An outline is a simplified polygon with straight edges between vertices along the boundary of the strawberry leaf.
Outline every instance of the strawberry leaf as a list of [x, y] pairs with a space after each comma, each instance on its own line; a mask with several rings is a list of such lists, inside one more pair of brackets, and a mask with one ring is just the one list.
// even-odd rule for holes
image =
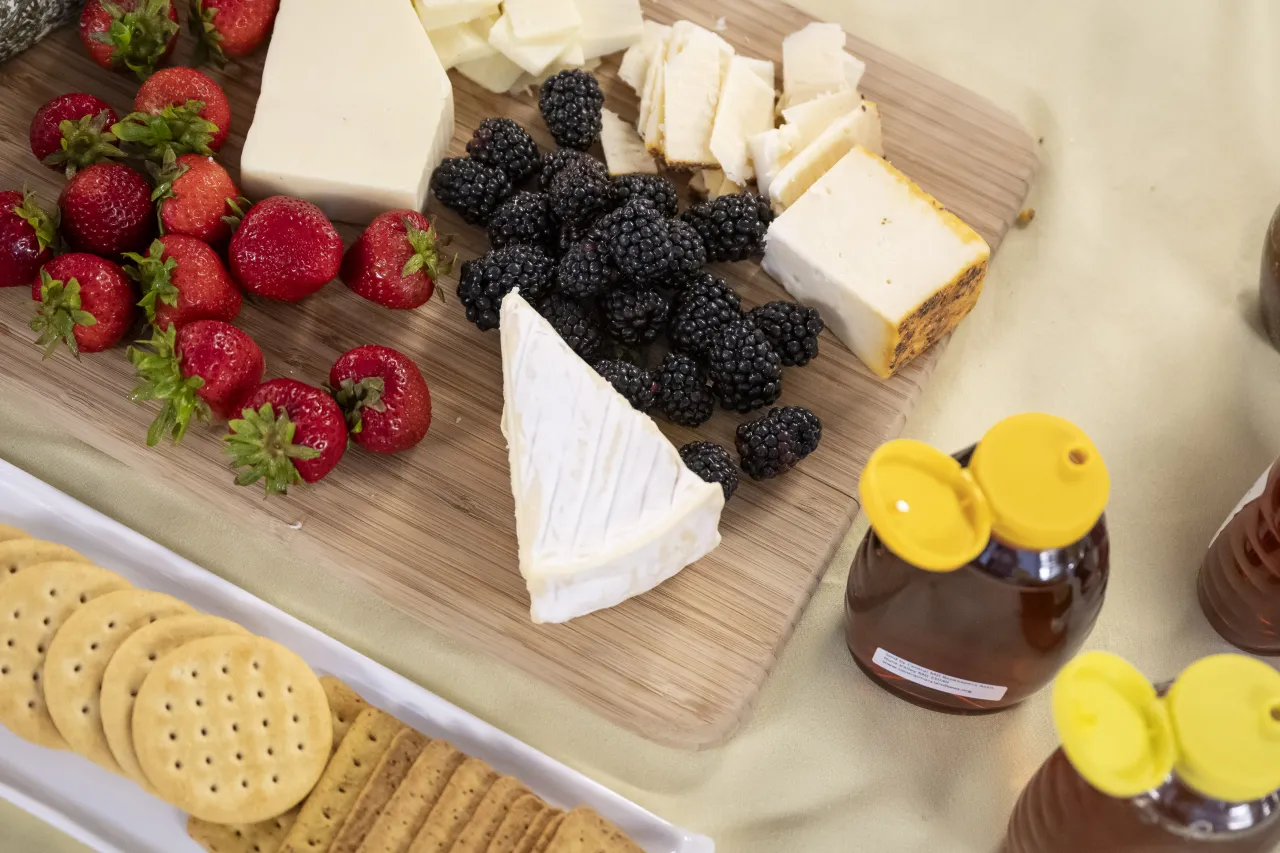
[[148, 322], [152, 324], [156, 322], [157, 303], [162, 303], [175, 308], [179, 299], [179, 289], [172, 279], [179, 263], [172, 257], [164, 258], [165, 246], [160, 240], [154, 240], [150, 246], [146, 257], [130, 252], [122, 255], [131, 262], [123, 267], [127, 276], [138, 283], [143, 294], [141, 300], [137, 303], [145, 312]]
[[60, 149], [46, 156], [42, 162], [49, 166], [63, 166], [67, 180], [71, 179], [80, 168], [125, 157], [124, 153], [116, 144], [119, 140], [107, 127], [110, 115], [105, 109], [96, 114], [75, 120], [63, 120], [58, 124], [61, 134]]
[[408, 277], [425, 270], [429, 278], [434, 281], [452, 270], [452, 262], [440, 256], [439, 247], [443, 245], [433, 224], [426, 231], [416, 226], [406, 217], [402, 221], [407, 239], [414, 253], [402, 268], [401, 277]]
[[223, 35], [213, 22], [219, 10], [215, 8], [208, 8], [203, 5], [203, 0], [191, 0], [188, 18], [188, 26], [197, 43], [194, 65], [198, 66], [210, 60], [214, 62], [220, 67], [225, 67], [229, 61], [222, 47]]
[[222, 216], [221, 220], [229, 226], [233, 233], [238, 229], [245, 215], [252, 205], [251, 201], [247, 198], [242, 196], [235, 199], [227, 198], [224, 199], [228, 208], [232, 211], [231, 215]]
[[111, 22], [107, 30], [90, 36], [95, 40], [113, 47], [110, 59], [114, 68], [127, 67], [134, 72], [143, 81], [153, 73], [167, 52], [170, 41], [180, 30], [177, 22], [169, 18], [171, 0], [140, 0], [133, 9], [126, 11], [118, 5], [107, 0], [99, 0], [101, 8], [110, 16]]
[[13, 212], [28, 223], [36, 233], [39, 249], [42, 251], [57, 242], [58, 214], [57, 210], [51, 215], [37, 201], [33, 192], [24, 189], [22, 202], [13, 208]]
[[96, 321], [92, 314], [82, 309], [80, 285], [74, 277], [65, 282], [53, 279], [46, 269], [41, 269], [41, 299], [36, 315], [30, 322], [30, 328], [38, 334], [36, 343], [44, 349], [44, 359], [50, 358], [61, 344], [65, 344], [74, 357], [79, 359], [79, 347], [74, 335], [75, 326], [85, 327], [95, 325]]
[[166, 105], [159, 114], [132, 112], [110, 129], [120, 140], [133, 144], [141, 149], [141, 156], [162, 165], [171, 152], [174, 157], [191, 152], [213, 157], [214, 152], [209, 145], [218, 131], [218, 125], [198, 115], [206, 104], [197, 100], [189, 100], [183, 105]]
[[314, 448], [294, 443], [296, 427], [282, 408], [277, 416], [272, 403], [263, 403], [259, 409], [245, 408], [240, 419], [229, 421], [230, 434], [224, 437], [226, 451], [231, 458], [231, 467], [237, 470], [235, 482], [241, 486], [248, 486], [263, 481], [266, 495], [278, 494], [286, 495], [289, 487], [304, 482], [293, 461], [319, 458], [320, 452]]
[[197, 392], [205, 385], [205, 380], [198, 376], [184, 377], [181, 368], [182, 357], [176, 346], [176, 329], [172, 325], [166, 330], [155, 330], [151, 339], [139, 342], [127, 349], [127, 355], [137, 374], [138, 383], [129, 395], [131, 402], [142, 403], [159, 400], [162, 404], [159, 413], [148, 429], [147, 446], [156, 446], [167, 434], [175, 445], [182, 441], [193, 418], [207, 423], [211, 421], [211, 410], [207, 403]]
[[363, 422], [362, 411], [367, 408], [379, 412], [385, 412], [386, 408], [383, 398], [385, 391], [385, 381], [379, 377], [367, 377], [357, 382], [351, 379], [343, 379], [338, 387], [327, 386], [328, 391], [343, 412], [349, 431], [354, 434], [360, 434], [363, 430]]

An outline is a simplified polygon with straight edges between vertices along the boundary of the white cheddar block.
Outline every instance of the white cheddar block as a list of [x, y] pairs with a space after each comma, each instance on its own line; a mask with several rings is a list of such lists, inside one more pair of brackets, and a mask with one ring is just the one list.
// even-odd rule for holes
[[410, 4], [404, 0], [362, 0], [360, 15], [352, 16], [349, 0], [282, 0], [265, 63], [255, 115], [241, 154], [242, 187], [256, 199], [281, 194], [304, 198], [318, 205], [330, 218], [358, 224], [368, 222], [383, 211], [397, 208], [424, 209], [431, 174], [444, 156], [454, 131], [453, 92], [446, 72]]
[[654, 159], [647, 151], [643, 140], [631, 125], [611, 110], [605, 109], [602, 114], [603, 122], [601, 140], [609, 173], [613, 176], [629, 174], [657, 174], [658, 170]]
[[484, 17], [495, 16], [499, 13], [499, 4], [493, 0], [412, 0], [422, 26], [428, 31], [440, 29], [465, 23]]
[[512, 22], [509, 14], [503, 14], [494, 25], [489, 34], [490, 44], [500, 53], [531, 75], [539, 75], [560, 58], [572, 45], [572, 37], [559, 41], [549, 41], [537, 43], [521, 41], [514, 34]]
[[776, 72], [775, 65], [772, 61], [748, 57], [737, 57], [738, 60], [759, 77], [760, 80], [772, 89], [776, 89]]
[[784, 108], [800, 104], [819, 96], [847, 88], [845, 61], [846, 34], [839, 24], [813, 23], [783, 40]]
[[668, 47], [665, 69], [662, 144], [667, 166], [679, 169], [708, 168], [720, 165], [709, 147], [724, 78], [733, 57], [733, 48], [715, 33], [692, 25], [683, 29], [679, 21], [673, 29], [672, 42]]
[[852, 90], [846, 90], [821, 96], [804, 103], [784, 109], [782, 113], [784, 120], [788, 126], [794, 129], [798, 148], [802, 149], [812, 143], [829, 127], [861, 106], [862, 97]]
[[755, 135], [748, 140], [753, 165], [756, 175], [757, 186], [761, 196], [767, 201], [769, 200], [769, 188], [797, 152], [794, 128], [785, 126]]
[[755, 178], [749, 143], [750, 138], [773, 128], [775, 90], [771, 84], [766, 84], [747, 59], [735, 56], [732, 60], [720, 96], [709, 145], [710, 150], [728, 179], [741, 187]]
[[428, 35], [442, 64], [448, 69], [465, 62], [470, 62], [492, 56], [497, 52], [488, 41], [487, 34], [492, 25], [485, 19], [480, 19], [479, 23], [488, 24], [482, 28], [475, 26], [476, 21], [430, 31]]
[[775, 212], [781, 212], [793, 204], [857, 144], [880, 156], [884, 155], [878, 106], [873, 102], [866, 101], [856, 110], [829, 127], [811, 144], [799, 152], [783, 169], [770, 185], [769, 198]]
[[828, 328], [878, 376], [888, 377], [952, 330], [973, 307], [980, 294], [991, 250], [980, 236], [891, 165], [867, 149], [858, 145], [770, 226], [763, 267], [800, 302], [818, 309]]
[[505, 16], [509, 18], [514, 37], [523, 42], [536, 42], [562, 40], [577, 33], [581, 29], [582, 19], [574, 0], [504, 0], [503, 8]]
[[458, 65], [456, 69], [460, 74], [491, 92], [501, 94], [510, 91], [525, 73], [522, 68], [500, 53], [487, 58]]
[[666, 42], [672, 28], [646, 19], [643, 24], [643, 31], [641, 40], [626, 51], [620, 65], [619, 76], [626, 83], [638, 94], [642, 94], [649, 69], [650, 58], [655, 45]]
[[845, 71], [845, 80], [849, 88], [856, 91], [859, 86], [866, 69], [865, 63], [860, 59], [846, 52], [843, 59]]
[[644, 20], [639, 0], [575, 0], [582, 24], [579, 33], [586, 58], [595, 58], [605, 56], [628, 49], [641, 41], [644, 35]]

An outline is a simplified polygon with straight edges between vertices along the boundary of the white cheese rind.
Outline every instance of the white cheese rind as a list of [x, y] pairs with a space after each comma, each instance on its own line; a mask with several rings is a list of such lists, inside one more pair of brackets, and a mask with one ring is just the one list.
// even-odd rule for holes
[[881, 125], [877, 106], [874, 102], [865, 101], [858, 108], [823, 131], [816, 140], [798, 152], [770, 184], [769, 199], [776, 212], [781, 212], [793, 204], [856, 145], [861, 145], [879, 156], [883, 156]]
[[755, 176], [749, 143], [750, 138], [773, 128], [775, 91], [771, 83], [767, 85], [749, 60], [736, 56], [732, 60], [720, 94], [716, 115], [708, 147], [728, 179], [741, 186], [753, 180]]
[[605, 56], [627, 49], [641, 41], [644, 35], [644, 20], [639, 0], [575, 0], [582, 21], [579, 33], [585, 55], [588, 59]]
[[498, 15], [500, 5], [492, 0], [412, 0], [422, 26], [429, 31], [465, 23], [481, 18]]
[[314, 202], [332, 219], [361, 224], [392, 208], [424, 209], [431, 173], [444, 156], [454, 131], [453, 94], [449, 79], [411, 5], [403, 0], [363, 0], [360, 14], [353, 16], [348, 0], [282, 0], [265, 64], [255, 115], [241, 154], [242, 188], [257, 199], [284, 193]]
[[846, 34], [838, 24], [813, 23], [783, 39], [784, 108], [803, 103], [816, 97], [838, 91], [847, 87], [845, 60]]
[[534, 622], [563, 622], [616, 604], [648, 591], [713, 550], [719, 543], [718, 523], [724, 504], [723, 489], [694, 475], [652, 419], [632, 407], [612, 386], [568, 347], [550, 324], [515, 291], [505, 297], [500, 310], [504, 389], [503, 432], [508, 444], [521, 572], [529, 588]]
[[509, 18], [514, 37], [522, 42], [562, 41], [575, 34], [581, 29], [582, 19], [574, 0], [504, 0], [503, 7], [504, 15]]
[[509, 14], [504, 14], [494, 24], [489, 34], [490, 44], [500, 53], [522, 68], [525, 72], [535, 76], [542, 73], [574, 46], [572, 37], [535, 43], [521, 40], [516, 37]]
[[522, 68], [500, 53], [481, 60], [459, 64], [455, 69], [465, 77], [491, 92], [499, 94], [507, 93], [525, 74]]
[[643, 140], [631, 125], [611, 110], [605, 109], [602, 114], [602, 126], [601, 141], [609, 173], [613, 176], [629, 174], [658, 174], [658, 168], [653, 158], [647, 151]]
[[683, 169], [718, 167], [719, 163], [709, 147], [724, 77], [733, 56], [733, 48], [715, 33], [693, 25], [682, 29], [683, 20], [675, 25], [667, 54], [664, 72], [664, 96], [662, 130], [662, 149], [668, 167]]

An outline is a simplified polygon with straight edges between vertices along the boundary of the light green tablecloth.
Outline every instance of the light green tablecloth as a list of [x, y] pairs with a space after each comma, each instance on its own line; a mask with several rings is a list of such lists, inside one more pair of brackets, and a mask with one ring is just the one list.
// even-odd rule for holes
[[[1194, 658], [1225, 649], [1200, 616], [1193, 579], [1207, 541], [1232, 505], [1280, 450], [1280, 358], [1257, 332], [1255, 296], [1262, 231], [1280, 196], [1280, 7], [1275, 1], [969, 0], [801, 0], [801, 5], [987, 96], [1015, 113], [1042, 142], [1043, 167], [1031, 200], [1039, 214], [1028, 230], [1011, 234], [994, 265], [981, 303], [954, 339], [907, 432], [947, 449], [965, 445], [1004, 415], [1039, 408], [1075, 419], [1096, 439], [1112, 470], [1113, 576], [1108, 601], [1090, 645], [1126, 655], [1152, 677], [1169, 677]], [[784, 653], [748, 727], [726, 747], [694, 755], [653, 746], [597, 718], [543, 685], [421, 629], [363, 590], [315, 573], [266, 535], [208, 519], [182, 494], [170, 492], [74, 442], [56, 439], [57, 425], [20, 423], [0, 401], [0, 455], [678, 823], [709, 833], [724, 853], [844, 853], [851, 850], [992, 853], [1017, 792], [1055, 743], [1044, 695], [1009, 713], [970, 720], [937, 715], [904, 704], [875, 688], [854, 668], [841, 636], [843, 587], [855, 529]], [[82, 848], [11, 806], [0, 803], [0, 852], [59, 853]]]

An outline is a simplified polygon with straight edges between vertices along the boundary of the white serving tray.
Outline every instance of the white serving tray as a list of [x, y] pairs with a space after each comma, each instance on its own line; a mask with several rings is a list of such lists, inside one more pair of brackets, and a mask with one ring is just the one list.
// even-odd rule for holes
[[[649, 853], [714, 853], [711, 839], [685, 832], [322, 633], [66, 495], [0, 459], [0, 522], [17, 525], [36, 537], [67, 544], [141, 588], [157, 590], [181, 598], [201, 611], [231, 619], [298, 652], [319, 674], [333, 674], [349, 684], [372, 703], [429, 736], [445, 738], [465, 752], [488, 761], [498, 771], [515, 776], [549, 803], [564, 808], [587, 804], [621, 827]], [[0, 795], [102, 853], [200, 853], [201, 848], [186, 836], [184, 813], [146, 794], [135, 785], [71, 753], [48, 750], [29, 744], [0, 727]]]

